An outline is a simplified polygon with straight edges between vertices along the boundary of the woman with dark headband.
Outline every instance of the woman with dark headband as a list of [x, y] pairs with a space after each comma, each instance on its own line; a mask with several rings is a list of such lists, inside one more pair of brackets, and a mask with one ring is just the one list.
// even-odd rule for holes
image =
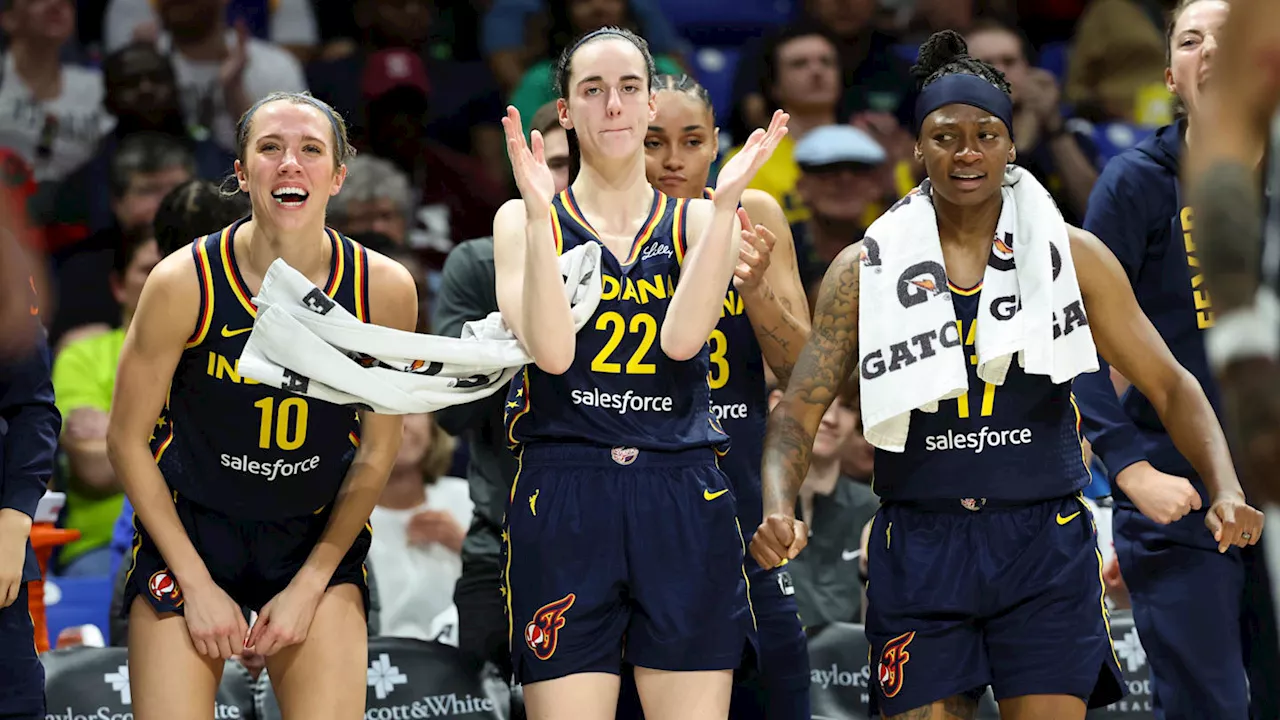
[[1082, 457], [1071, 379], [1096, 368], [1098, 351], [1148, 396], [1179, 446], [1221, 499], [1207, 515], [1216, 540], [1242, 546], [1260, 532], [1261, 516], [1243, 503], [1220, 428], [1200, 386], [1174, 359], [1136, 302], [1121, 266], [1095, 236], [1065, 224], [1044, 187], [1016, 165], [1008, 83], [996, 69], [969, 56], [960, 36], [945, 30], [924, 43], [915, 72], [924, 82], [916, 110], [917, 152], [929, 179], [871, 226], [864, 241], [840, 254], [824, 280], [810, 336], [784, 398], [771, 417], [762, 467], [766, 518], [751, 543], [754, 557], [766, 568], [796, 556], [806, 544], [807, 530], [792, 511], [817, 426], [844, 379], [858, 372], [866, 438], [876, 447], [874, 488], [882, 501], [868, 540], [867, 621], [875, 699], [885, 718], [973, 718], [978, 697], [990, 686], [1006, 720], [1082, 720], [1088, 708], [1109, 705], [1124, 696], [1121, 672], [1111, 644], [1095, 527], [1079, 493], [1091, 480]]
[[[557, 194], [538, 131], [526, 142], [518, 111], [511, 107], [502, 122], [521, 199], [505, 203], [494, 220], [496, 291], [501, 314], [534, 361], [514, 380], [506, 401], [507, 436], [520, 462], [505, 521], [505, 578], [512, 661], [531, 718], [612, 719], [617, 709], [622, 662], [634, 665], [638, 694], [647, 720], [709, 720], [727, 716], [733, 677], [754, 635], [743, 564], [744, 550], [731, 484], [716, 463], [729, 442], [710, 405], [708, 345], [742, 252], [752, 252], [738, 220], [738, 203], [747, 184], [786, 133], [787, 115], [777, 113], [768, 131], [758, 129], [720, 173], [716, 200], [669, 198], [646, 180], [644, 139], [655, 112], [654, 64], [644, 40], [626, 30], [606, 28], [585, 35], [562, 54], [556, 71], [560, 123], [580, 152], [581, 166], [568, 188]], [[576, 333], [556, 255], [587, 243], [600, 243], [603, 296], [591, 319]]]
[[[121, 354], [107, 440], [109, 456], [135, 510], [135, 535], [122, 612], [129, 612], [129, 660], [134, 716], [141, 720], [205, 717], [212, 706], [225, 659], [248, 648], [264, 656], [285, 718], [356, 718], [363, 713], [366, 684], [368, 591], [363, 566], [370, 539], [366, 524], [401, 444], [401, 418], [356, 411], [245, 380], [235, 370], [257, 313], [252, 301], [269, 266], [279, 257], [308, 278], [326, 297], [365, 321], [412, 332], [416, 321], [416, 286], [402, 266], [324, 227], [327, 199], [340, 191], [351, 152], [344, 122], [331, 108], [306, 94], [276, 93], [249, 108], [239, 123], [235, 183], [249, 198], [253, 213], [165, 258], [150, 274]], [[259, 612], [252, 629], [247, 628], [241, 605]]]

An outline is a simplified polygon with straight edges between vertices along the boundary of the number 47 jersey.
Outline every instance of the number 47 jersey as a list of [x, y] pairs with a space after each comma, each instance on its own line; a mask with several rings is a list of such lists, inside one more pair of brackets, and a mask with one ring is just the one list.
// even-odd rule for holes
[[[606, 246], [602, 253], [602, 299], [594, 315], [577, 334], [574, 361], [563, 375], [547, 374], [531, 363], [511, 381], [505, 409], [508, 442], [513, 448], [528, 442], [587, 442], [604, 446], [668, 452], [709, 446], [723, 453], [728, 449], [728, 438], [712, 412], [708, 382], [709, 350], [706, 346], [692, 359], [680, 363], [664, 355], [659, 343], [661, 324], [680, 319], [666, 317], [686, 251], [687, 200], [671, 198], [655, 189], [651, 209], [625, 258], [616, 257]], [[570, 190], [564, 190], [552, 202], [552, 232], [558, 254], [584, 243], [601, 241], [581, 212]]]

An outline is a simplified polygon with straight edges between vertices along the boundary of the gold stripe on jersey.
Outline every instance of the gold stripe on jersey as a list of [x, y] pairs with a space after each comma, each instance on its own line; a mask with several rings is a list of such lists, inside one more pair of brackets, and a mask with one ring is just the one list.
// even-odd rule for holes
[[978, 294], [982, 289], [983, 284], [981, 281], [975, 286], [971, 288], [963, 288], [957, 285], [948, 279], [947, 284], [950, 291], [961, 296], [972, 296]]
[[[197, 275], [201, 290], [201, 311], [194, 333], [187, 341], [186, 348], [192, 348], [203, 342], [211, 325], [214, 311], [214, 299], [213, 274], [204, 238], [195, 241]], [[223, 235], [228, 232], [224, 228]]]
[[675, 208], [673, 213], [672, 240], [675, 257], [678, 265], [682, 265], [687, 246], [686, 229], [688, 199], [681, 198], [676, 200]]
[[563, 230], [560, 223], [559, 214], [553, 206], [550, 212], [553, 240], [555, 245], [557, 256], [562, 255], [564, 249]]
[[234, 238], [230, 232], [224, 232], [219, 245], [219, 251], [223, 269], [228, 285], [243, 307], [251, 317], [256, 318], [256, 308], [251, 301], [251, 296], [246, 288], [242, 284], [237, 276], [234, 265], [233, 252]]
[[330, 239], [333, 253], [333, 267], [329, 284], [325, 288], [325, 294], [332, 298], [340, 286], [345, 270], [345, 254], [343, 245], [338, 239], [336, 234], [332, 229], [327, 229], [327, 233]]
[[1076, 417], [1075, 427], [1076, 433], [1080, 444], [1082, 464], [1084, 465], [1086, 472], [1091, 472], [1089, 466], [1086, 455], [1085, 444], [1085, 439], [1082, 433], [1082, 416], [1073, 392], [1068, 396]]
[[175, 437], [175, 433], [172, 421], [170, 418], [167, 422], [169, 432], [168, 437], [165, 438], [157, 449], [154, 454], [155, 460], [158, 464], [161, 460], [163, 455], [172, 443]]
[[[509, 401], [506, 410], [520, 409], [507, 422], [507, 438], [510, 448], [515, 448], [519, 443], [514, 437], [514, 429], [519, 419], [531, 409], [531, 402], [528, 366], [522, 370], [522, 387], [517, 393], [517, 397], [523, 400], [522, 406], [519, 401]], [[514, 498], [514, 485], [512, 491]]]
[[369, 310], [367, 306], [366, 288], [367, 282], [367, 259], [362, 247], [358, 244], [348, 239], [347, 242], [352, 246], [354, 265], [353, 272], [356, 316], [362, 322], [369, 323]]

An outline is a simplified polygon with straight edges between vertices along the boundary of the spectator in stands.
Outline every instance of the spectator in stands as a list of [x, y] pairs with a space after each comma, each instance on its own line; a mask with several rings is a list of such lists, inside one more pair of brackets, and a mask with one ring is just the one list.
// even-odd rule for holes
[[107, 421], [114, 389], [117, 364], [126, 333], [148, 275], [161, 258], [149, 227], [136, 229], [123, 237], [123, 242], [116, 252], [109, 280], [113, 295], [120, 308], [119, 327], [99, 334], [70, 342], [58, 354], [53, 367], [53, 381], [59, 410], [64, 418], [61, 446], [66, 458], [63, 477], [67, 497], [62, 526], [80, 531], [80, 538], [62, 547], [58, 555], [57, 574], [69, 577], [107, 577], [113, 567], [110, 544], [116, 519], [120, 516], [124, 499], [121, 485], [107, 456], [106, 441]]
[[[221, 180], [232, 172], [233, 154], [211, 140], [192, 137], [184, 120], [177, 82], [170, 60], [147, 42], [133, 42], [107, 57], [102, 66], [106, 84], [105, 107], [116, 119], [114, 130], [102, 138], [93, 157], [61, 184], [51, 219], [61, 227], [60, 234], [70, 240], [78, 233], [97, 233], [113, 225], [112, 197], [108, 191], [112, 160], [126, 138], [139, 133], [159, 133], [180, 141], [192, 152], [196, 177], [212, 180]], [[157, 199], [170, 189], [165, 187]]]
[[[425, 114], [415, 131], [437, 144], [479, 160], [495, 182], [506, 184], [511, 174], [499, 121], [504, 112], [503, 96], [484, 62], [460, 61], [427, 53], [427, 44], [441, 4], [424, 0], [354, 0], [354, 30], [359, 43], [351, 53], [311, 63], [307, 68], [308, 83], [316, 97], [329, 103], [351, 122], [354, 141], [363, 150], [370, 146], [371, 134], [365, 105], [371, 99], [366, 92], [370, 75], [406, 76], [410, 71], [421, 76], [414, 79], [428, 100]], [[386, 54], [392, 50], [412, 53], [420, 70], [400, 64], [401, 53]]]
[[455, 443], [434, 421], [430, 414], [405, 416], [403, 441], [393, 469], [371, 518], [373, 537], [367, 562], [384, 578], [395, 580], [380, 584], [381, 635], [433, 640], [429, 630], [436, 617], [451, 609], [455, 584], [461, 573], [460, 553], [473, 508], [465, 479], [443, 476], [450, 464]]
[[[972, 56], [991, 64], [1003, 73], [1011, 85], [1014, 104], [1013, 130], [1017, 151], [1017, 163], [1031, 172], [1050, 191], [1068, 223], [1079, 226], [1083, 221], [1089, 196], [1098, 175], [1096, 154], [1086, 123], [1073, 123], [1064, 117], [1060, 104], [1060, 91], [1057, 81], [1049, 71], [1031, 66], [1027, 41], [1018, 31], [998, 21], [984, 20], [973, 24], [966, 37]], [[1076, 125], [1085, 125], [1083, 130], [1076, 129]]]
[[369, 58], [365, 66], [361, 87], [366, 100], [367, 144], [363, 149], [377, 156], [392, 160], [407, 177], [419, 199], [417, 214], [408, 234], [409, 245], [421, 254], [431, 271], [438, 271], [446, 255], [459, 240], [491, 233], [493, 215], [508, 196], [505, 183], [495, 181], [481, 163], [427, 137], [422, 131], [430, 109], [430, 95], [425, 66], [418, 54], [403, 50], [387, 50]]
[[892, 171], [883, 148], [870, 135], [852, 126], [831, 125], [814, 129], [805, 139], [795, 145], [793, 159], [799, 172], [796, 187], [799, 199], [807, 210], [808, 219], [792, 224], [799, 271], [811, 303], [817, 301], [817, 288], [830, 262], [847, 246], [860, 240], [881, 206], [884, 195], [884, 176]]
[[[247, 198], [241, 193], [228, 195], [221, 192], [221, 184], [201, 179], [187, 181], [175, 188], [164, 197], [154, 215], [153, 228], [161, 258], [187, 247], [196, 239], [208, 233], [205, 228], [219, 228], [228, 226], [232, 222], [250, 214], [251, 208]], [[231, 218], [225, 222], [220, 222], [225, 218]]]
[[[845, 122], [860, 114], [869, 112], [889, 114], [896, 118], [899, 125], [909, 125], [916, 90], [909, 63], [896, 53], [894, 38], [873, 26], [877, 5], [876, 0], [806, 0], [803, 7], [805, 17], [812, 25], [824, 29], [837, 50], [842, 92], [834, 122]], [[762, 79], [776, 78], [778, 73], [776, 53], [765, 40], [744, 45], [734, 84], [734, 105], [728, 128], [735, 138], [745, 139], [748, 129], [765, 126], [773, 106], [782, 107], [782, 102], [769, 84], [761, 85]]]
[[[560, 50], [547, 44], [545, 31], [556, 24], [546, 15], [563, 12], [564, 0], [549, 3], [544, 0], [494, 0], [484, 18], [482, 26], [482, 46], [492, 71], [504, 93], [513, 92], [530, 66], [547, 57], [557, 57]], [[609, 14], [620, 12], [615, 8], [625, 7], [626, 12], [631, 15], [654, 55], [670, 57], [683, 65], [681, 40], [663, 12], [661, 0], [589, 0], [576, 3], [578, 12]]]
[[124, 238], [135, 235], [149, 235], [159, 203], [171, 190], [192, 178], [195, 170], [192, 155], [184, 143], [167, 135], [135, 134], [124, 140], [111, 160], [109, 191], [113, 223], [78, 246], [77, 251], [58, 267], [56, 276], [59, 287], [59, 307], [51, 327], [52, 339], [56, 344], [68, 330], [84, 325], [101, 324], [107, 327], [115, 326], [121, 316], [121, 307], [116, 301], [108, 280], [118, 248], [124, 246]]
[[[862, 579], [856, 565], [859, 555], [861, 532], [879, 507], [879, 500], [869, 486], [841, 473], [841, 448], [855, 435], [856, 382], [850, 382], [838, 400], [830, 405], [815, 436], [808, 472], [800, 489], [796, 517], [803, 517], [810, 530], [807, 552], [791, 560], [787, 566], [794, 586], [801, 619], [807, 631], [834, 622], [862, 622]], [[771, 410], [782, 399], [782, 390], [774, 386], [770, 392], [769, 402]]]
[[0, 25], [8, 39], [0, 70], [0, 145], [14, 148], [32, 165], [37, 183], [50, 183], [63, 179], [91, 157], [100, 137], [111, 128], [111, 119], [103, 107], [104, 86], [101, 73], [97, 70], [66, 65], [60, 57], [64, 47], [72, 39], [76, 23], [74, 3], [70, 0], [0, 0]]
[[[511, 95], [510, 102], [521, 114], [521, 118], [529, 118], [541, 106], [556, 99], [557, 95], [554, 85], [554, 59], [559, 58], [564, 49], [578, 38], [603, 27], [621, 27], [646, 36], [631, 6], [631, 0], [564, 0], [548, 4], [550, 44], [546, 56], [531, 65], [524, 73], [518, 85]], [[676, 57], [662, 54], [651, 46], [658, 74], [682, 74], [684, 71]]]
[[[815, 25], [798, 25], [783, 29], [766, 44], [763, 71], [759, 82], [770, 104], [790, 114], [789, 134], [783, 138], [774, 152], [752, 181], [750, 187], [768, 192], [780, 203], [789, 222], [794, 223], [807, 218], [807, 210], [795, 193], [800, 169], [794, 157], [794, 149], [812, 130], [837, 122], [837, 109], [842, 91], [837, 48], [834, 40], [825, 30]], [[742, 148], [738, 145], [726, 155], [726, 161]]]
[[[488, 661], [510, 673], [510, 657], [504, 599], [492, 580], [501, 574], [501, 536], [506, 503], [518, 466], [508, 447], [504, 418], [505, 396], [499, 393], [482, 400], [441, 409], [433, 415], [443, 429], [467, 442], [470, 452], [467, 477], [475, 510], [462, 549], [462, 574], [456, 585], [454, 599], [459, 615], [459, 648], [481, 664]], [[467, 240], [450, 253], [444, 268], [432, 322], [436, 334], [459, 338], [463, 324], [498, 312], [492, 236]], [[528, 129], [543, 132], [545, 156], [559, 193], [567, 187], [575, 171], [569, 167], [567, 132], [560, 126], [554, 103], [538, 111]], [[563, 152], [564, 164], [555, 161]]]
[[360, 155], [347, 162], [347, 176], [340, 193], [331, 199], [328, 207], [327, 220], [331, 227], [349, 236], [370, 232], [386, 236], [394, 245], [403, 246], [407, 243], [408, 225], [414, 214], [415, 202], [407, 177], [390, 161], [372, 155]]
[[224, 11], [225, 0], [155, 0], [163, 31], [156, 40], [159, 51], [170, 55], [178, 82], [184, 115], [188, 125], [198, 128], [224, 148], [234, 151], [237, 147], [235, 132], [238, 119], [255, 102], [273, 91], [300, 92], [307, 89], [301, 66], [297, 59], [277, 45], [251, 36], [243, 23], [228, 29]]
[[1076, 113], [1094, 122], [1114, 120], [1158, 127], [1172, 122], [1171, 98], [1165, 87], [1166, 47], [1162, 30], [1164, 26], [1163, 15], [1168, 3], [1160, 0], [1092, 0], [1087, 6], [1076, 27], [1070, 55], [1065, 91], [1065, 98], [1076, 106]]
[[854, 431], [841, 448], [840, 457], [840, 472], [862, 484], [870, 485], [872, 481], [874, 462], [874, 447], [868, 442], [863, 434], [863, 426], [857, 385], [850, 389], [851, 394], [850, 407], [854, 417]]
[[900, 35], [899, 41], [908, 45], [917, 45], [925, 41], [932, 33], [943, 30], [953, 30], [963, 34], [967, 32], [974, 18], [974, 0], [914, 0], [914, 5], [904, 33]]
[[[251, 35], [285, 47], [302, 61], [319, 42], [317, 23], [311, 0], [272, 0], [266, 3], [259, 0], [223, 0], [230, 20], [242, 20], [248, 23]], [[136, 40], [153, 41], [160, 30], [154, 0], [108, 0], [103, 19], [104, 50], [110, 54]]]

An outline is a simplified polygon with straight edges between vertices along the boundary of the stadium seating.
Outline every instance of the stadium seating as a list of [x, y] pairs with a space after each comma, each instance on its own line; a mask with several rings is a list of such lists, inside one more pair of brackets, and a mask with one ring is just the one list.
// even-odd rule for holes
[[664, 14], [677, 32], [695, 45], [737, 46], [749, 38], [756, 37], [788, 22], [794, 15], [800, 3], [796, 0], [658, 0]]

